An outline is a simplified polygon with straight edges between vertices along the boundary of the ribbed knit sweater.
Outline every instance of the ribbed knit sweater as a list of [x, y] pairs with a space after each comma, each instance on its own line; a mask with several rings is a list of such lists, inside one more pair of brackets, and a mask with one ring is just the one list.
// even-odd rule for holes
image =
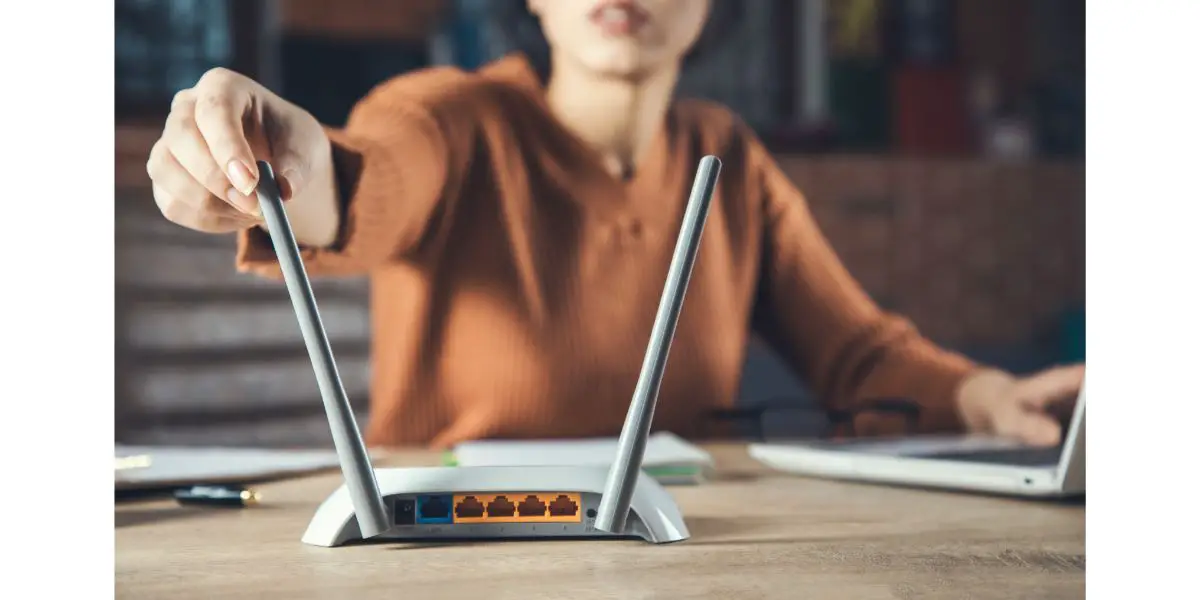
[[[710, 414], [734, 403], [750, 335], [758, 333], [832, 409], [856, 411], [881, 398], [905, 398], [921, 408], [915, 424], [920, 431], [956, 430], [962, 426], [952, 398], [971, 363], [922, 339], [908, 321], [880, 310], [846, 271], [819, 230], [801, 194], [746, 125], [721, 106], [699, 101], [675, 101], [636, 172], [627, 180], [610, 175], [598, 153], [557, 121], [545, 102], [540, 81], [522, 56], [509, 56], [472, 73], [443, 67], [402, 75], [377, 87], [355, 107], [344, 128], [328, 129], [342, 193], [344, 215], [338, 241], [330, 248], [303, 248], [305, 264], [313, 277], [368, 274], [371, 282], [371, 397], [367, 439], [371, 445], [426, 445], [442, 449], [467, 439], [614, 436], [621, 427], [639, 372], [698, 160], [710, 153], [724, 162], [661, 387], [654, 427], [694, 438], [712, 430]], [[281, 275], [267, 234], [256, 227], [239, 234], [239, 269], [277, 278]], [[903, 420], [867, 410], [855, 419], [855, 432], [866, 435], [896, 431]]]

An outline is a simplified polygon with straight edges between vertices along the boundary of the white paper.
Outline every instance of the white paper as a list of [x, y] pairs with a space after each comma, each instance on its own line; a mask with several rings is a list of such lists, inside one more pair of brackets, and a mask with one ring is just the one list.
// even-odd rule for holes
[[[611, 464], [617, 451], [617, 438], [590, 438], [575, 440], [485, 440], [466, 442], [456, 446], [454, 453], [457, 463], [462, 466], [500, 466], [569, 465], [606, 466]], [[643, 459], [643, 468], [666, 467], [707, 467], [712, 465], [712, 457], [705, 451], [668, 432], [658, 432], [649, 436]]]
[[115, 448], [115, 457], [148, 456], [151, 463], [146, 467], [117, 470], [115, 474], [117, 488], [151, 487], [157, 485], [184, 485], [270, 478], [300, 474], [338, 467], [337, 454], [331, 451], [311, 450], [281, 450], [242, 448], [170, 447], [119, 446]]

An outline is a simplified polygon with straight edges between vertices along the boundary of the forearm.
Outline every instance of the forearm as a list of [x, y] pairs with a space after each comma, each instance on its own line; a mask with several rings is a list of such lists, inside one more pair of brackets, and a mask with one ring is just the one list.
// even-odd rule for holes
[[[895, 429], [897, 424], [927, 431], [962, 429], [963, 423], [955, 402], [959, 386], [975, 367], [966, 358], [939, 348], [920, 335], [911, 322], [881, 310], [840, 261], [815, 222], [804, 199], [782, 172], [768, 161], [765, 174], [764, 241], [760, 321], [756, 327], [819, 394], [830, 412], [854, 416], [854, 431], [863, 434]], [[909, 416], [895, 413], [900, 403]]]
[[878, 405], [878, 401], [900, 402], [914, 411], [904, 426], [921, 432], [960, 431], [968, 426], [958, 399], [979, 368], [961, 355], [941, 349], [923, 337], [907, 321], [891, 315], [880, 315], [879, 335], [862, 338], [841, 348], [818, 376], [831, 391], [830, 400], [861, 415], [873, 424], [857, 423], [860, 433], [867, 433], [866, 429], [879, 429], [879, 434], [894, 430], [895, 416], [891, 409]]

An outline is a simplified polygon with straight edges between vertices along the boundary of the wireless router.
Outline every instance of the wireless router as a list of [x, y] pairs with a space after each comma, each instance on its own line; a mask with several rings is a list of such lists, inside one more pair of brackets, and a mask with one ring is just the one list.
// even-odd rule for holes
[[687, 540], [689, 532], [672, 495], [640, 469], [668, 355], [721, 165], [717, 157], [707, 156], [700, 161], [642, 367], [611, 467], [569, 466], [373, 468], [347, 399], [271, 166], [259, 160], [258, 199], [317, 378], [345, 483], [321, 503], [302, 538], [303, 543], [327, 548], [364, 540], [600, 538], [644, 540], [655, 544]]

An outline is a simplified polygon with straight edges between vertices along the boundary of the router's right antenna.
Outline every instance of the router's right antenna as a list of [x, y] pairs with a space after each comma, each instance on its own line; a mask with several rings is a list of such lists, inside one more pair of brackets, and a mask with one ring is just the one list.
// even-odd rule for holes
[[619, 534], [624, 532], [630, 504], [640, 470], [669, 350], [683, 302], [721, 165], [715, 156], [705, 156], [700, 162], [677, 242], [641, 372], [619, 440], [616, 459], [611, 467], [594, 526], [599, 530]]
[[257, 195], [315, 372], [331, 429], [332, 437], [362, 537], [368, 539], [389, 529], [387, 512], [382, 499], [366, 447], [353, 416], [352, 410], [336, 367], [306, 271], [301, 260], [299, 249], [283, 206], [280, 190], [271, 166], [263, 161], [257, 161], [260, 178]]

